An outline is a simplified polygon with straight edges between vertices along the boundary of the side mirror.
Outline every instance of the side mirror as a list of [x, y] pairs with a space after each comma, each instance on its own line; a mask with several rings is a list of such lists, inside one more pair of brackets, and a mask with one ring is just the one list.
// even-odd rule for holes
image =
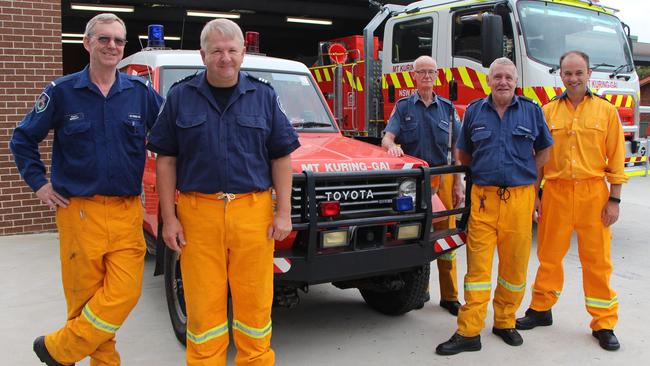
[[621, 22], [623, 28], [625, 33], [629, 48], [630, 48], [630, 53], [634, 54], [633, 53], [633, 40], [631, 36], [630, 29], [629, 25], [628, 25], [625, 23]]
[[449, 100], [452, 101], [452, 102], [457, 100], [458, 98], [458, 88], [456, 80], [452, 78], [449, 83]]
[[394, 103], [395, 101], [395, 86], [393, 85], [389, 85], [388, 88], [388, 100], [390, 103]]
[[503, 57], [503, 40], [504, 36], [502, 18], [501, 16], [488, 13], [482, 14], [481, 31], [481, 41], [482, 61], [482, 65], [487, 68], [492, 62], [498, 58]]

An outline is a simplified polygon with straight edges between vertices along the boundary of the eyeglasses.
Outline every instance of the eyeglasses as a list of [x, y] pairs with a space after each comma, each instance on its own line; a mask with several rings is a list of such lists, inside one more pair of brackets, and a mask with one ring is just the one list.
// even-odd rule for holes
[[437, 70], [419, 70], [414, 72], [421, 76], [430, 75], [432, 76], [437, 74]]
[[112, 39], [113, 41], [117, 47], [123, 47], [126, 45], [127, 41], [126, 39], [120, 38], [114, 38], [107, 36], [97, 36], [97, 40], [100, 44], [104, 45], [108, 45]]

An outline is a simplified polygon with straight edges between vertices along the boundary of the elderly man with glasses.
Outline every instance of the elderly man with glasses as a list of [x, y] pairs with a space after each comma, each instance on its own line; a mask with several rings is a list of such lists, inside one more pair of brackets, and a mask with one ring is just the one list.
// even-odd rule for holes
[[[420, 56], [414, 63], [417, 92], [398, 101], [385, 130], [382, 145], [391, 155], [400, 156], [406, 153], [424, 160], [432, 167], [454, 163], [447, 158], [455, 155], [455, 149], [451, 143], [460, 132], [460, 122], [454, 106], [450, 101], [435, 94], [433, 90], [437, 76], [436, 60], [428, 56]], [[457, 315], [461, 304], [458, 299], [455, 251], [440, 256], [437, 261], [441, 299], [440, 305], [453, 315]], [[437, 191], [442, 203], [448, 208], [456, 207], [464, 202], [464, 193], [462, 181], [459, 174], [443, 176], [439, 184], [439, 177], [432, 178], [432, 193]], [[435, 230], [442, 229], [455, 228], [455, 217], [451, 216], [443, 221], [434, 223]]]
[[[62, 77], [49, 84], [37, 99], [35, 105], [15, 129], [10, 145], [17, 166], [23, 178], [39, 199], [56, 211], [56, 220], [60, 238], [60, 255], [63, 286], [67, 304], [67, 322], [59, 330], [34, 340], [34, 351], [41, 361], [49, 365], [70, 365], [90, 355], [92, 365], [120, 365], [120, 357], [115, 348], [115, 334], [136, 304], [140, 295], [146, 248], [142, 230], [143, 212], [139, 197], [145, 160], [145, 133], [154, 123], [163, 100], [144, 79], [119, 73], [116, 68], [123, 55], [126, 42], [126, 30], [123, 21], [113, 14], [98, 14], [87, 23], [83, 43], [90, 56], [89, 65], [82, 71]], [[46, 177], [46, 168], [40, 158], [38, 145], [50, 131], [54, 131], [52, 154], [51, 181]]]

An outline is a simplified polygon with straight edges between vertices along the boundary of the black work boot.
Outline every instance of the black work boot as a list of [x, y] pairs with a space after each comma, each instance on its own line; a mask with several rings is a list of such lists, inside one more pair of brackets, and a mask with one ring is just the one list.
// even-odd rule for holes
[[527, 330], [532, 329], [538, 326], [548, 326], [552, 325], [553, 321], [552, 317], [552, 313], [550, 309], [546, 311], [537, 311], [530, 308], [526, 310], [524, 317], [516, 319], [516, 329], [523, 330]]
[[455, 316], [457, 316], [460, 308], [461, 307], [461, 303], [456, 300], [452, 301], [442, 300], [440, 302], [440, 306], [445, 309], [451, 314]]
[[606, 350], [610, 351], [614, 351], [620, 349], [620, 344], [612, 329], [602, 329], [597, 331], [592, 331], [592, 335], [598, 339], [600, 347]]
[[38, 336], [34, 341], [33, 345], [33, 349], [40, 361], [44, 363], [48, 366], [66, 366], [56, 361], [52, 356], [51, 356], [46, 347], [45, 342], [45, 336]]
[[454, 355], [460, 353], [460, 352], [477, 351], [481, 350], [481, 346], [480, 335], [472, 337], [465, 337], [455, 333], [449, 340], [437, 346], [436, 353], [440, 355]]
[[499, 328], [493, 327], [492, 333], [502, 338], [504, 342], [511, 346], [519, 346], [523, 344], [523, 339], [520, 335], [515, 328]]

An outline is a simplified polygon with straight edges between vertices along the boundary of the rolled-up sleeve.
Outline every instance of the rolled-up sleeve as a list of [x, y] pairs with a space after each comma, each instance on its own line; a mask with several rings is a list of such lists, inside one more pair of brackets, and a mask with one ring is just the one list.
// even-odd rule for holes
[[172, 95], [168, 95], [168, 99], [164, 103], [161, 111], [157, 118], [155, 123], [152, 128], [148, 137], [147, 149], [155, 153], [168, 156], [178, 156], [178, 143], [176, 134], [175, 113], [173, 106], [173, 102]]
[[462, 126], [456, 142], [457, 149], [461, 150], [470, 155], [473, 153], [473, 147], [470, 136], [470, 129], [472, 117], [470, 108], [468, 108], [464, 114]]
[[535, 120], [536, 127], [538, 131], [538, 134], [534, 142], [534, 150], [539, 151], [543, 150], [553, 145], [554, 142], [551, 134], [545, 119], [545, 117], [541, 107], [536, 107], [534, 112]]
[[273, 105], [272, 108], [271, 130], [266, 145], [270, 159], [277, 159], [288, 155], [301, 146], [296, 132], [289, 121], [286, 115], [281, 108], [279, 97], [274, 91], [271, 95]]

